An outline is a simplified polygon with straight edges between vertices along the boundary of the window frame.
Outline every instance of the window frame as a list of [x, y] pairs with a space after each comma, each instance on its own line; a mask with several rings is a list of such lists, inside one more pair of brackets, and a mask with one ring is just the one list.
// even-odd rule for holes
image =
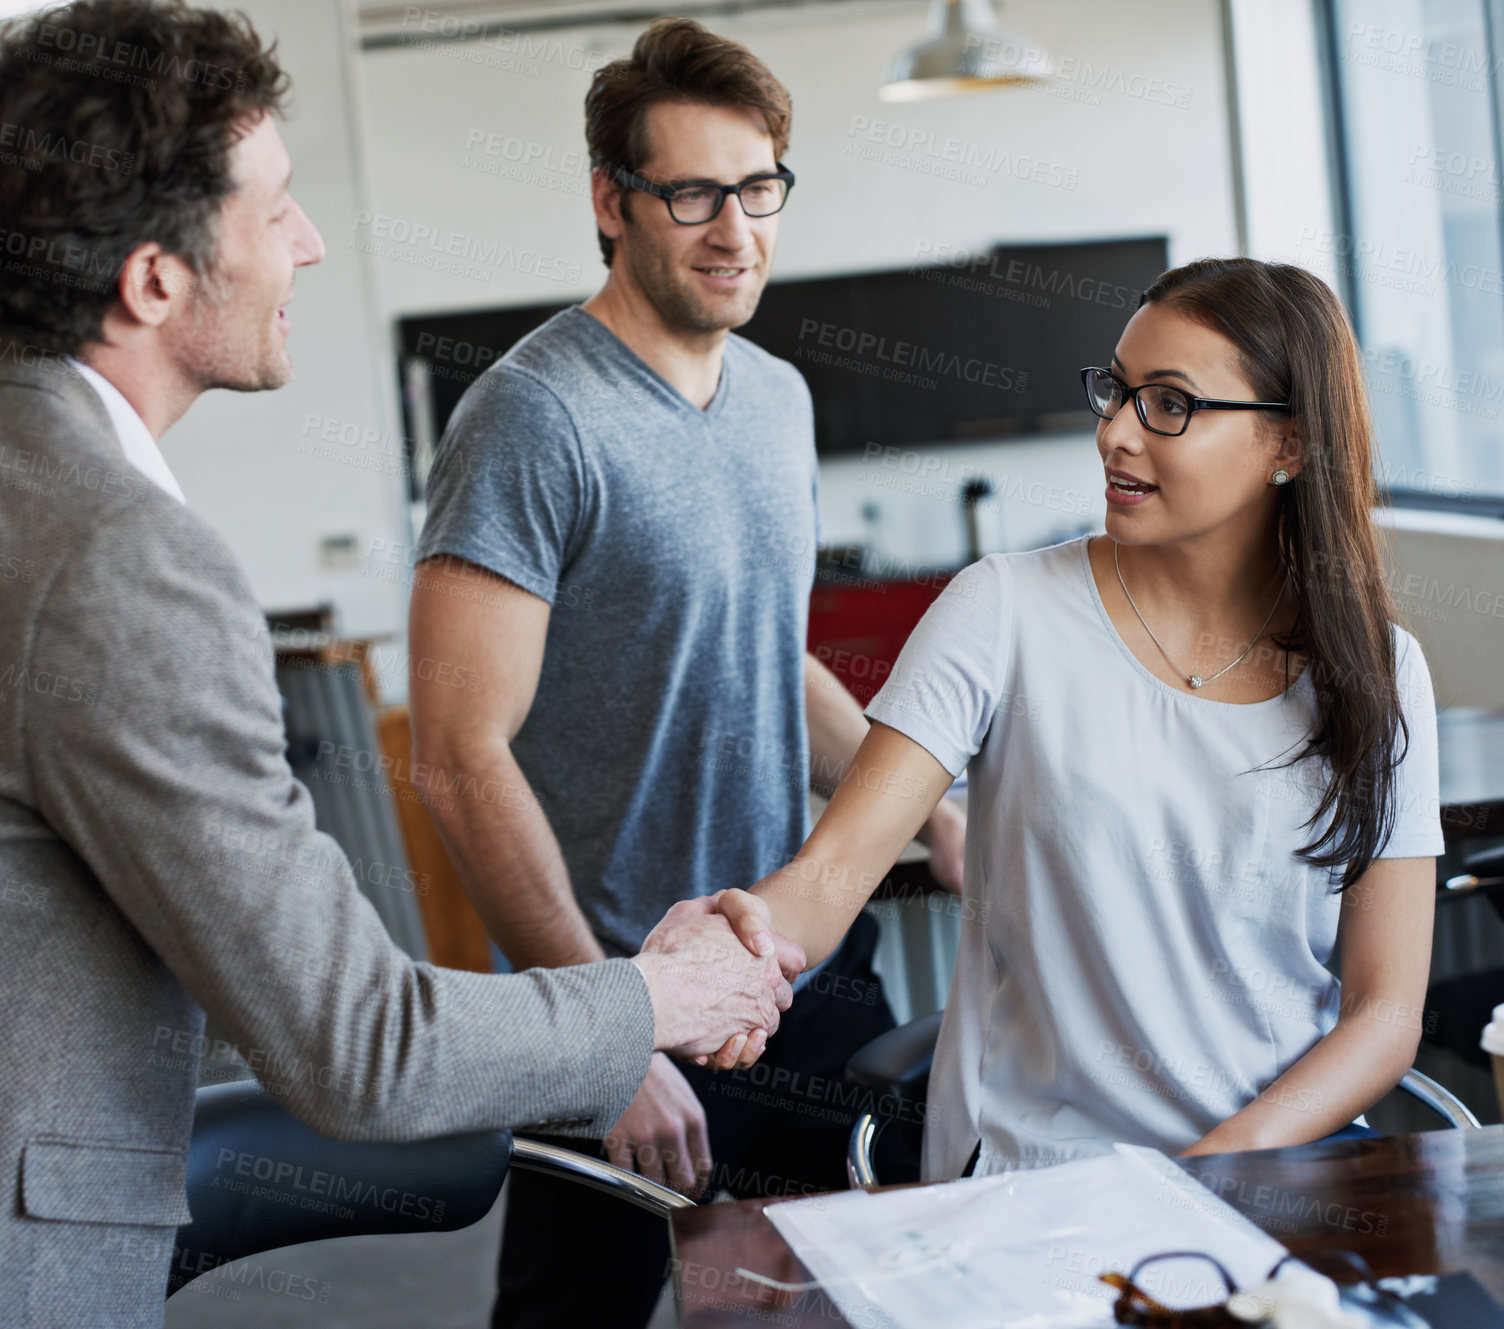
[[[1348, 120], [1344, 109], [1337, 0], [1317, 0], [1317, 27], [1323, 73], [1323, 92], [1334, 219], [1340, 235], [1355, 237]], [[1504, 0], [1481, 0], [1487, 49], [1491, 132], [1495, 162], [1500, 178], [1504, 178]], [[1396, 508], [1430, 510], [1504, 520], [1504, 489], [1465, 496], [1440, 494], [1412, 488], [1376, 488], [1375, 505]], [[1338, 267], [1335, 286], [1352, 322], [1360, 347], [1364, 339], [1364, 311], [1354, 264]], [[1498, 209], [1497, 222], [1504, 247], [1504, 205]]]

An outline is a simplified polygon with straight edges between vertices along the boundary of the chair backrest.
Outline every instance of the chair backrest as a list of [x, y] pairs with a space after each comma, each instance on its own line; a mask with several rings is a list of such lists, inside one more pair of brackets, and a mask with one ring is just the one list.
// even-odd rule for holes
[[943, 1016], [943, 1012], [935, 1012], [889, 1030], [862, 1047], [849, 1060], [843, 1072], [847, 1081], [857, 1084], [879, 1096], [890, 1095], [906, 1101], [923, 1102], [927, 1094], [929, 1076]]
[[448, 1231], [466, 1227], [486, 1215], [498, 1197], [512, 1155], [512, 1139], [509, 1131], [491, 1131], [412, 1142], [337, 1141], [318, 1134], [277, 1103], [254, 1080], [199, 1089], [188, 1161], [187, 1191], [192, 1221], [178, 1230], [168, 1288], [169, 1297], [195, 1278], [229, 1261], [280, 1247], [335, 1237], [385, 1233]]

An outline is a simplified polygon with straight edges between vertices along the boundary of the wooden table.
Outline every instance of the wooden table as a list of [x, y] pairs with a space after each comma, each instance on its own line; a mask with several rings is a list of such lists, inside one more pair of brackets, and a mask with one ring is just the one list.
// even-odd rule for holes
[[[1346, 1249], [1364, 1255], [1379, 1277], [1467, 1269], [1500, 1301], [1504, 1303], [1504, 1125], [1475, 1130], [1450, 1130], [1182, 1160], [1183, 1165], [1229, 1203], [1297, 1254]], [[810, 1282], [809, 1273], [762, 1213], [774, 1201], [757, 1200], [678, 1211], [672, 1218], [675, 1288], [685, 1329], [761, 1324], [788, 1329], [847, 1324], [824, 1292], [784, 1293], [773, 1291], [736, 1274], [738, 1266], [786, 1283]]]

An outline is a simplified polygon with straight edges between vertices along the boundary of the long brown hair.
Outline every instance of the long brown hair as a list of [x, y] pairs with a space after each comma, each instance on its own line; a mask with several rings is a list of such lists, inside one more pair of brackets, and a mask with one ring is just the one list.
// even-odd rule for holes
[[1376, 495], [1372, 461], [1372, 425], [1357, 342], [1339, 300], [1324, 282], [1297, 266], [1234, 258], [1201, 260], [1164, 273], [1141, 295], [1140, 304], [1163, 304], [1230, 340], [1257, 400], [1287, 401], [1298, 431], [1299, 472], [1278, 493], [1277, 543], [1299, 610], [1290, 634], [1275, 641], [1286, 651], [1287, 686], [1290, 650], [1306, 652], [1319, 708], [1305, 746], [1285, 766], [1310, 756], [1327, 759], [1331, 775], [1307, 828], [1333, 813], [1325, 833], [1295, 851], [1311, 865], [1331, 868], [1346, 863], [1341, 890], [1358, 881], [1388, 840], [1396, 816], [1395, 772], [1409, 738], [1397, 687], [1395, 609], [1385, 581], [1380, 536], [1369, 512]]

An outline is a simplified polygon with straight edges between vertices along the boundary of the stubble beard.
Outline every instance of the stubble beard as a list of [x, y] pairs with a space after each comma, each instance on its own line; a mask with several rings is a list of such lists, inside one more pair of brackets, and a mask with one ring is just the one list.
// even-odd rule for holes
[[622, 256], [627, 258], [634, 280], [651, 304], [666, 327], [674, 333], [697, 335], [726, 331], [743, 325], [751, 319], [759, 301], [765, 281], [760, 281], [737, 301], [718, 310], [711, 307], [690, 288], [688, 277], [654, 249], [634, 255], [630, 248]]
[[211, 273], [203, 278], [195, 294], [196, 316], [189, 340], [188, 367], [199, 392], [215, 388], [244, 392], [275, 390], [284, 386], [294, 374], [277, 330], [258, 329], [254, 341], [247, 345], [248, 334], [237, 327], [234, 307], [235, 288], [231, 281]]

